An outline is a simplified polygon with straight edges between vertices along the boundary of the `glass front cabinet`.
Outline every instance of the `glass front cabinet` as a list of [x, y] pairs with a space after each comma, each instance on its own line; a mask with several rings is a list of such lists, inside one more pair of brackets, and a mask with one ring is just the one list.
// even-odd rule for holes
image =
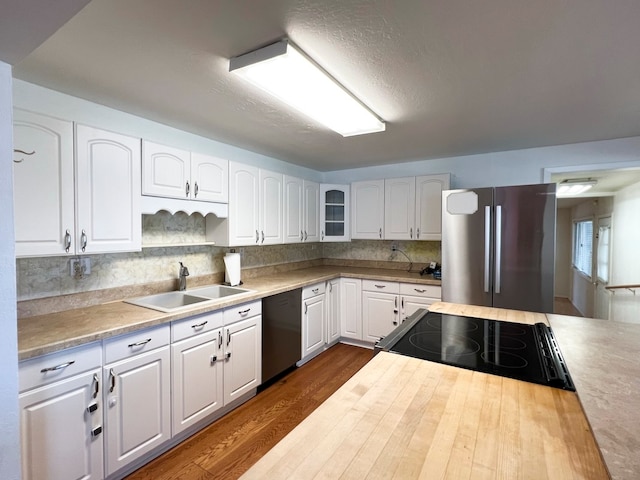
[[321, 199], [321, 228], [320, 237], [322, 242], [341, 242], [350, 241], [349, 216], [350, 208], [349, 201], [350, 189], [349, 185], [322, 184], [320, 193]]

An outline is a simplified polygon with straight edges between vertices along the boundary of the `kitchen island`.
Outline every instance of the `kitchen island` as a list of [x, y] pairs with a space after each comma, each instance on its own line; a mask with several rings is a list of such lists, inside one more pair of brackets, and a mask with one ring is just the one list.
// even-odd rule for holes
[[[610, 477], [576, 393], [389, 353], [381, 352], [368, 364], [248, 471], [242, 478], [359, 478], [456, 478], [606, 479]], [[431, 308], [435, 311], [525, 323], [544, 321], [546, 315], [489, 308], [438, 303]]]

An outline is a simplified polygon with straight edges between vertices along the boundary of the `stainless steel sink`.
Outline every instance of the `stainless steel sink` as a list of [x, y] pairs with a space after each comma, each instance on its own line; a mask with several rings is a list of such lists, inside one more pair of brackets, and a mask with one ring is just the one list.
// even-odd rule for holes
[[125, 302], [131, 304], [148, 308], [167, 313], [183, 310], [211, 302], [221, 298], [252, 292], [251, 290], [236, 287], [232, 287], [221, 285], [210, 285], [212, 286], [201, 287], [184, 291], [176, 291], [157, 294], [125, 300]]

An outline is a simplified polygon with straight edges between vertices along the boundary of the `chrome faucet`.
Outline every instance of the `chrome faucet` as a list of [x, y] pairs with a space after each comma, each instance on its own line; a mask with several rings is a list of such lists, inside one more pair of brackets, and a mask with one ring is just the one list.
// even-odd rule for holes
[[179, 288], [178, 286], [179, 291], [183, 291], [186, 290], [187, 282], [187, 281], [186, 277], [189, 276], [189, 272], [186, 266], [183, 265], [182, 262], [178, 262], [180, 263], [179, 276]]

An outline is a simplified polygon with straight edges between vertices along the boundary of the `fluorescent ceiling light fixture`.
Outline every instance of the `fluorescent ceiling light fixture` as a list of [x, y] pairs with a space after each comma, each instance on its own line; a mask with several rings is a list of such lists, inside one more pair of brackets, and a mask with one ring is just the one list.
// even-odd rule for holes
[[381, 120], [305, 54], [286, 39], [231, 59], [228, 70], [240, 76], [316, 121], [346, 137], [363, 134], [384, 131], [385, 123]]
[[557, 196], [575, 196], [584, 193], [597, 184], [597, 181], [592, 179], [570, 179], [562, 181], [558, 185]]

